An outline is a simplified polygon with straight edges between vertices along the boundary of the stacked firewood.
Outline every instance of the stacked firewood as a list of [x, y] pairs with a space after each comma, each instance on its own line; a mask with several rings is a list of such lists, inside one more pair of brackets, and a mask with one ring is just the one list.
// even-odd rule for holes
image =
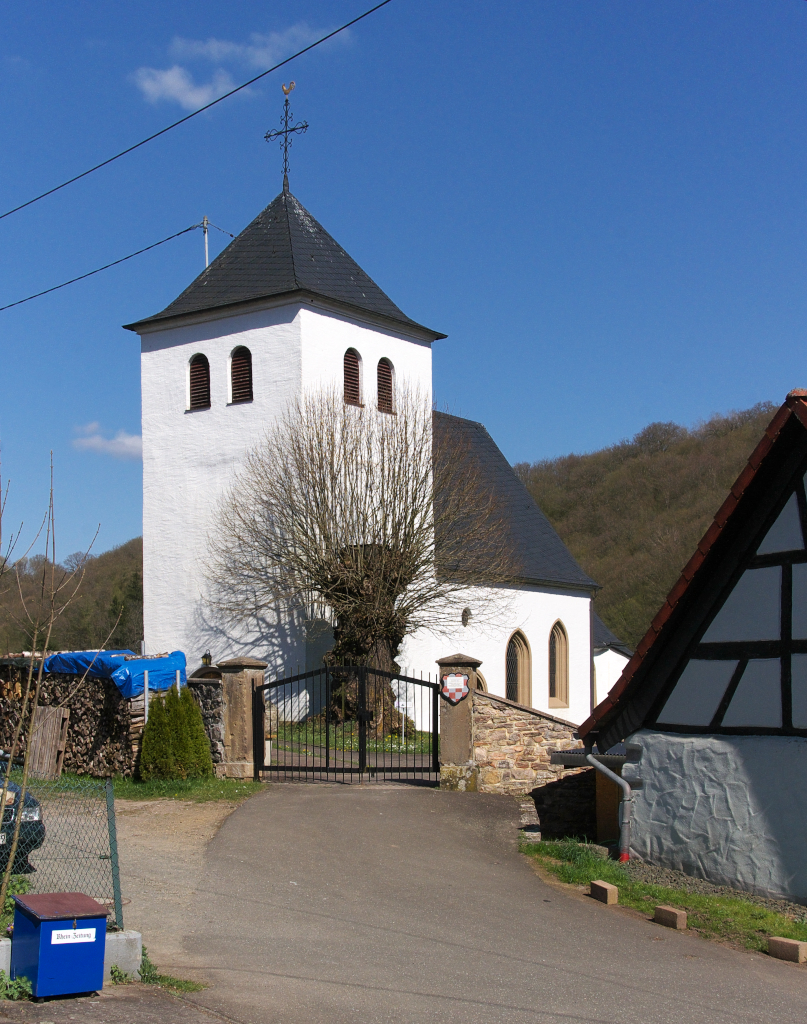
[[[70, 713], [63, 767], [64, 771], [104, 778], [116, 774], [129, 775], [133, 773], [143, 725], [143, 697], [130, 701], [123, 697], [113, 681], [91, 678], [81, 681], [81, 676], [49, 674], [44, 677], [39, 702], [42, 706], [61, 706]], [[23, 668], [4, 666], [2, 692], [0, 696], [0, 749], [8, 750], [19, 718], [21, 705], [20, 690], [24, 687]], [[140, 707], [132, 707], [137, 701]]]

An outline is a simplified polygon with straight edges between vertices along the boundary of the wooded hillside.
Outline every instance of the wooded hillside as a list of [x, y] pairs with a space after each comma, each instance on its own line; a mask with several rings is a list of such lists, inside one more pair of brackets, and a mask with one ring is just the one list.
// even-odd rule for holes
[[594, 604], [600, 616], [616, 634], [633, 648], [639, 642], [697, 545], [777, 408], [766, 402], [746, 410], [715, 417], [691, 430], [674, 423], [652, 423], [631, 440], [585, 455], [572, 455], [515, 467], [516, 472], [586, 572], [603, 587]]
[[[139, 654], [143, 630], [142, 589], [142, 538], [137, 538], [86, 561], [82, 582], [75, 597], [55, 623], [50, 645], [50, 650], [68, 650], [95, 649], [104, 644], [109, 649], [130, 649]], [[12, 572], [3, 578], [0, 596], [0, 654], [16, 653], [31, 648], [29, 628], [20, 594], [33, 605], [37, 588], [41, 586], [44, 556], [35, 556], [22, 561], [19, 566], [19, 586]], [[64, 560], [66, 567], [73, 569], [80, 560], [80, 555], [73, 555]], [[117, 626], [109, 637], [117, 620]]]

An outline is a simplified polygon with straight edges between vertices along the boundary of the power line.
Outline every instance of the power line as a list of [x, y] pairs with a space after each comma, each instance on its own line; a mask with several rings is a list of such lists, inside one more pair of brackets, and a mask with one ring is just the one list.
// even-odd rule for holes
[[362, 20], [389, 3], [392, 0], [384, 0], [360, 15], [284, 60], [214, 100], [137, 143], [81, 173], [0, 215], [1, 220], [23, 209], [104, 167], [159, 137], [249, 86]]
[[[155, 243], [97, 269], [74, 278], [60, 284], [1, 307], [0, 312], [50, 293], [87, 278], [126, 261], [196, 229], [202, 228], [202, 224], [195, 224]], [[217, 229], [226, 234], [231, 234], [221, 229]]]

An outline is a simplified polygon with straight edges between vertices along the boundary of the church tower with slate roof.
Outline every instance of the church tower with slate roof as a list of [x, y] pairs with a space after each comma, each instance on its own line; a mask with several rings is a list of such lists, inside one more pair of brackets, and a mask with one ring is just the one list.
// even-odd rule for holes
[[[431, 343], [446, 337], [406, 316], [289, 191], [285, 181], [283, 190], [176, 300], [161, 312], [126, 327], [141, 336], [142, 419], [144, 491], [144, 633], [148, 652], [184, 649], [191, 672], [209, 648], [215, 661], [246, 655], [267, 660], [271, 674], [318, 668], [331, 639], [305, 621], [264, 621], [248, 635], [231, 637], [211, 617], [206, 605], [204, 567], [213, 512], [247, 451], [262, 439], [268, 426], [296, 396], [322, 388], [345, 388], [345, 400], [381, 410], [402, 383], [432, 398]], [[399, 661], [406, 670], [435, 674], [437, 659], [461, 650], [483, 662], [480, 673], [491, 691], [575, 722], [583, 721], [592, 708], [592, 595], [597, 586], [583, 573], [480, 423], [457, 421], [508, 509], [508, 527], [521, 570], [506, 603], [508, 622], [493, 633], [479, 629], [470, 606], [448, 639], [417, 635], [407, 639]]]

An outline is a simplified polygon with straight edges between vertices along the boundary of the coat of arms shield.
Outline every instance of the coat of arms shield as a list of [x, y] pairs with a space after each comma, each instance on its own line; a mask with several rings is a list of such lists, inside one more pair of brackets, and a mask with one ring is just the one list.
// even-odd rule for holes
[[466, 674], [453, 673], [441, 676], [441, 694], [450, 704], [455, 705], [459, 703], [469, 692], [468, 682], [470, 677]]

